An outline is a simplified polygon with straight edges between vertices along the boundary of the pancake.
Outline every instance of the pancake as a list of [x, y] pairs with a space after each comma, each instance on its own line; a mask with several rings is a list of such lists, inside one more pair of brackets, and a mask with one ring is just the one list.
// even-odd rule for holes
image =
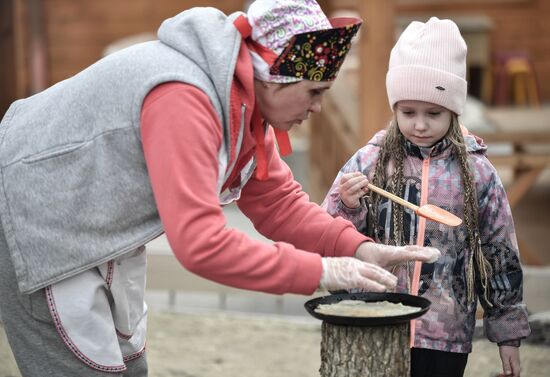
[[419, 312], [423, 308], [404, 305], [401, 303], [394, 303], [387, 301], [366, 302], [359, 300], [344, 300], [333, 304], [320, 304], [315, 308], [315, 312], [326, 315], [350, 317], [358, 317], [362, 318], [375, 317], [382, 317], [399, 316]]

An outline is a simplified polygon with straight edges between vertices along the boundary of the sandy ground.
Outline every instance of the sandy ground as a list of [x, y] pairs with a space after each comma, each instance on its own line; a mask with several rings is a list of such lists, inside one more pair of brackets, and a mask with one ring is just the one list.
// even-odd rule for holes
[[[238, 314], [227, 311], [213, 311], [191, 312], [176, 314], [161, 310], [151, 310], [149, 317], [148, 346], [149, 376], [157, 377], [318, 377], [320, 362], [321, 322], [307, 317], [260, 314]], [[184, 270], [168, 256], [167, 245], [158, 242], [155, 258], [149, 258], [148, 277], [148, 287], [161, 290], [171, 289], [186, 290], [198, 288], [203, 292], [227, 292], [231, 294], [232, 290], [199, 280]], [[476, 341], [464, 377], [494, 377], [501, 369], [497, 346], [486, 341]], [[528, 224], [524, 227], [534, 233], [524, 234], [538, 249], [545, 250], [549, 207], [547, 199], [542, 201], [532, 200], [529, 207], [538, 211], [526, 211], [520, 222]], [[550, 376], [550, 347], [525, 344], [520, 347], [523, 377], [537, 377]], [[545, 271], [543, 281], [539, 273], [526, 274], [526, 301], [534, 312], [550, 310], [548, 299], [548, 276]], [[5, 336], [0, 325], [0, 377], [20, 377], [6, 342]], [[269, 313], [276, 313], [278, 309], [267, 295], [256, 294], [251, 301], [267, 307]], [[285, 309], [293, 309], [292, 314], [303, 313], [303, 302], [308, 298], [300, 297], [286, 303]], [[154, 303], [157, 296], [152, 296], [147, 300], [151, 307], [165, 307]], [[241, 303], [232, 306], [231, 295], [227, 303], [228, 308], [247, 306]], [[251, 232], [249, 223], [238, 223], [238, 228], [246, 228]], [[550, 253], [538, 253], [546, 258], [544, 262], [550, 263]], [[178, 304], [186, 305], [185, 297], [178, 296]], [[229, 213], [230, 221], [236, 222], [240, 219]], [[546, 199], [548, 191], [539, 191]], [[192, 296], [193, 303], [199, 302], [198, 297]], [[208, 301], [205, 307], [217, 307]], [[167, 302], [164, 293], [159, 301]]]
[[[149, 318], [148, 355], [151, 377], [241, 377], [245, 376], [266, 377], [314, 377], [319, 376], [318, 370], [320, 365], [320, 322], [303, 319], [290, 319], [280, 316], [240, 314], [224, 312], [203, 312], [182, 314], [160, 313], [151, 313]], [[500, 365], [497, 347], [486, 341], [476, 341], [467, 368], [465, 377], [493, 377], [499, 371]], [[547, 376], [550, 369], [550, 347], [525, 344], [521, 346], [522, 368], [522, 376], [533, 377]], [[0, 377], [19, 377], [2, 332], [0, 336]]]

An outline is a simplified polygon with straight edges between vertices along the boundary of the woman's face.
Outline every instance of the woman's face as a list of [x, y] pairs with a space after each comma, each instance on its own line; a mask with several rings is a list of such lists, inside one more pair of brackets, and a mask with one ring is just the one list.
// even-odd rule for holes
[[431, 147], [443, 138], [447, 133], [451, 124], [452, 112], [444, 107], [434, 104], [420, 101], [410, 100], [399, 101], [396, 105], [395, 113], [399, 129], [406, 139], [419, 146], [424, 147]]
[[323, 93], [332, 86], [332, 82], [319, 82], [304, 80], [290, 84], [284, 84], [264, 82], [259, 80], [255, 80], [256, 99], [260, 107], [263, 118], [274, 127], [283, 130], [287, 130], [291, 129], [293, 125], [301, 123], [308, 118], [310, 112], [320, 113], [321, 109], [321, 104]]

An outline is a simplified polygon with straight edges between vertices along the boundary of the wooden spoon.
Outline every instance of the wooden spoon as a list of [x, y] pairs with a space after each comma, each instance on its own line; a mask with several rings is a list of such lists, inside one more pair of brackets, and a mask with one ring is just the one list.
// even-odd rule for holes
[[401, 198], [395, 195], [369, 183], [366, 186], [371, 190], [395, 202], [413, 210], [418, 215], [437, 222], [454, 227], [459, 225], [463, 222], [459, 217], [434, 205], [428, 204], [420, 206], [420, 207]]

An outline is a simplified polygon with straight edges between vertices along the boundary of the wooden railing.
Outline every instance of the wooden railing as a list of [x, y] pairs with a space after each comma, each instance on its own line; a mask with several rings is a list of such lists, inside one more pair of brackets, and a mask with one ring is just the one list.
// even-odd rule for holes
[[[322, 200], [333, 181], [338, 171], [360, 146], [365, 145], [376, 132], [385, 126], [391, 114], [385, 94], [385, 77], [390, 50], [394, 42], [394, 1], [384, 0], [351, 0], [347, 1], [321, 0], [319, 2], [327, 14], [331, 15], [338, 10], [355, 11], [357, 16], [364, 21], [354, 47], [347, 57], [346, 62], [351, 60], [350, 55], [355, 54], [355, 62], [349, 69], [355, 71], [347, 77], [347, 81], [343, 81], [343, 72], [339, 73], [338, 81], [326, 96], [321, 115], [313, 117], [310, 148], [310, 164], [312, 168], [311, 196], [314, 201]], [[339, 81], [341, 87], [336, 90]]]

